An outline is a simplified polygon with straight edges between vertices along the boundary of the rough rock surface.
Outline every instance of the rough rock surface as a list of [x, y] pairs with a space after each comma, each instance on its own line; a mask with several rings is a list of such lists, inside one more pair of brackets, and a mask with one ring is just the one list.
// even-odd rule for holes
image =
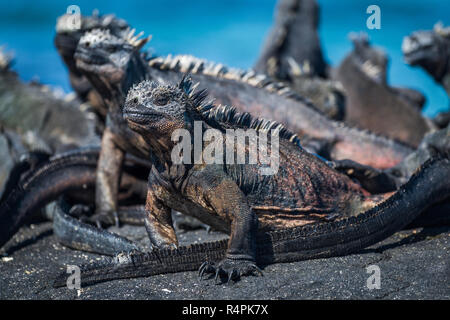
[[[79, 291], [65, 288], [53, 289], [49, 280], [67, 264], [80, 264], [99, 259], [99, 255], [82, 253], [65, 248], [58, 244], [52, 232], [51, 223], [46, 222], [25, 227], [3, 248], [10, 254], [0, 259], [0, 299], [450, 299], [450, 227], [408, 230], [397, 233], [388, 239], [357, 254], [340, 257], [271, 265], [264, 269], [264, 277], [247, 277], [231, 285], [215, 284], [213, 279], [198, 280], [196, 272], [189, 272], [161, 275], [145, 278], [117, 280], [83, 288]], [[208, 241], [224, 237], [224, 235], [216, 232], [207, 233], [203, 230], [184, 232], [179, 234], [182, 243], [191, 243], [195, 241]], [[125, 226], [114, 230], [146, 246], [148, 242], [144, 228]], [[366, 285], [369, 275], [365, 267], [374, 264], [379, 265], [381, 273], [381, 289], [369, 290]]]

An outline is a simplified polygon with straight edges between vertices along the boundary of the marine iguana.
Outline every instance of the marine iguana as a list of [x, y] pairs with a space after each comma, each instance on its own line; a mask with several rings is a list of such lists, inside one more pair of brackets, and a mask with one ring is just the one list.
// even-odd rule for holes
[[[412, 66], [420, 66], [432, 76], [435, 81], [441, 84], [450, 98], [450, 27], [443, 27], [442, 23], [437, 23], [432, 30], [423, 30], [414, 32], [408, 36], [404, 37], [402, 44], [402, 49], [405, 61]], [[441, 128], [446, 127], [450, 122], [450, 111], [439, 113], [434, 122]]]
[[296, 92], [312, 101], [317, 108], [329, 117], [336, 120], [343, 120], [345, 113], [345, 99], [341, 86], [336, 82], [325, 79], [328, 67], [323, 57], [317, 30], [318, 26], [319, 9], [315, 0], [281, 0], [277, 6], [277, 12], [274, 25], [266, 40], [261, 53], [254, 67], [255, 71], [286, 83]]
[[325, 78], [327, 73], [327, 66], [321, 50], [319, 36], [317, 31], [319, 22], [319, 6], [315, 0], [280, 0], [277, 5], [277, 11], [274, 24], [266, 40], [259, 58], [254, 67], [255, 71], [278, 79], [287, 80], [291, 80], [292, 73], [290, 71], [291, 67], [288, 61], [291, 59], [301, 66], [308, 66], [310, 75]]
[[426, 70], [434, 79], [434, 80], [442, 85], [446, 91], [448, 96], [450, 97], [450, 27], [443, 27], [442, 23], [437, 23], [432, 30], [426, 30], [416, 31], [408, 36], [404, 37], [402, 44], [402, 49], [405, 60], [408, 64], [415, 66], [419, 66]]
[[322, 156], [334, 159], [350, 158], [361, 163], [381, 168], [392, 167], [413, 150], [409, 147], [364, 131], [346, 127], [330, 120], [315, 109], [313, 105], [284, 85], [273, 81], [263, 75], [259, 75], [251, 71], [243, 71], [227, 68], [220, 64], [209, 63], [203, 60], [187, 56], [152, 57], [146, 61], [139, 51], [149, 38], [141, 39], [132, 32], [124, 38], [115, 37], [107, 30], [95, 30], [87, 33], [81, 38], [75, 54], [77, 65], [111, 107], [108, 112], [110, 120], [103, 136], [102, 151], [106, 153], [99, 162], [98, 182], [96, 191], [99, 197], [97, 202], [98, 214], [94, 219], [110, 221], [116, 209], [115, 192], [120, 173], [120, 161], [124, 151], [142, 155], [147, 148], [138, 148], [141, 153], [136, 153], [136, 144], [145, 145], [139, 138], [132, 135], [123, 123], [120, 106], [129, 87], [145, 78], [171, 82], [180, 80], [185, 72], [191, 72], [194, 79], [206, 86], [219, 103], [232, 104], [240, 110], [253, 113], [264, 118], [279, 120], [286, 124], [302, 138], [313, 142], [309, 146], [318, 141]]
[[[101, 150], [97, 169], [96, 190], [96, 213], [92, 218], [100, 228], [102, 223], [109, 223], [113, 221], [118, 225], [117, 208], [117, 195], [121, 172], [121, 167], [126, 151], [140, 157], [149, 157], [149, 148], [140, 136], [129, 129], [122, 117], [121, 107], [126, 93], [133, 83], [145, 79], [145, 67], [138, 54], [123, 55], [121, 49], [136, 52], [150, 39], [139, 39], [130, 33], [124, 38], [114, 37], [108, 30], [102, 31], [95, 29], [83, 35], [80, 40], [75, 55], [77, 68], [82, 72], [101, 96], [107, 108], [106, 121], [106, 127], [102, 135]], [[98, 46], [101, 42], [106, 42], [109, 50], [105, 51], [105, 46]]]
[[73, 14], [68, 14], [62, 15], [57, 19], [56, 30], [54, 41], [55, 46], [63, 61], [67, 66], [69, 73], [70, 84], [80, 99], [84, 102], [89, 101], [89, 103], [102, 120], [105, 120], [107, 109], [99, 95], [77, 67], [73, 56], [81, 36], [86, 32], [98, 28], [108, 29], [111, 33], [120, 37], [123, 36], [129, 32], [129, 24], [124, 20], [116, 17], [112, 14], [100, 15], [95, 10], [91, 16], [80, 16], [80, 25], [76, 28], [73, 27]]
[[419, 104], [422, 99], [410, 89], [393, 89], [387, 84], [386, 77], [387, 56], [381, 49], [371, 47], [365, 34], [351, 36], [355, 48], [333, 72], [333, 77], [343, 85], [346, 96], [346, 112], [345, 121], [352, 125], [368, 129], [372, 131], [407, 143], [417, 147], [426, 132], [436, 128], [432, 121], [422, 116], [420, 109], [414, 100], [418, 99]]
[[[298, 137], [275, 122], [253, 118], [248, 114], [240, 114], [233, 108], [205, 103], [205, 91], [194, 92], [191, 80], [184, 78], [178, 86], [163, 85], [150, 81], [144, 81], [130, 90], [125, 103], [124, 116], [130, 127], [144, 136], [158, 160], [152, 167], [149, 178], [146, 208], [146, 228], [154, 248], [150, 253], [131, 252], [118, 254], [114, 259], [101, 263], [81, 267], [81, 284], [86, 285], [109, 280], [199, 269], [199, 274], [212, 273], [218, 277], [224, 275], [230, 280], [261, 271], [258, 266], [276, 263], [349, 254], [384, 239], [407, 224], [429, 206], [450, 195], [450, 159], [441, 156], [426, 162], [398, 192], [372, 197], [346, 176], [334, 170], [317, 157], [304, 151], [298, 142]], [[201, 122], [201, 133], [213, 127], [224, 140], [226, 129], [244, 129], [253, 128], [259, 132], [279, 132], [280, 167], [275, 175], [264, 176], [258, 171], [263, 165], [260, 160], [255, 164], [207, 164], [204, 160], [196, 164], [174, 163], [171, 154], [174, 143], [170, 137], [176, 129], [188, 130], [192, 135], [196, 121]], [[170, 219], [170, 208], [192, 215], [222, 231], [230, 233], [230, 240], [179, 247]], [[67, 274], [61, 274], [53, 284], [57, 287], [65, 285]], [[345, 217], [330, 221], [337, 212]], [[240, 145], [250, 154], [251, 148]], [[205, 148], [201, 150], [203, 155], [209, 151]], [[256, 142], [250, 138], [249, 145]]]

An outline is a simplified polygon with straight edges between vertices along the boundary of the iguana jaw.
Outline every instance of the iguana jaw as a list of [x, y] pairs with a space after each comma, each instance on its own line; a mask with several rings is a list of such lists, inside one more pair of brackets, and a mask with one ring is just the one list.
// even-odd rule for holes
[[184, 126], [176, 119], [171, 117], [161, 112], [146, 107], [142, 105], [130, 107], [126, 103], [123, 112], [123, 116], [127, 123], [130, 129], [142, 135], [142, 136], [146, 142], [152, 145], [162, 145], [165, 147], [174, 145], [170, 140], [173, 131]]
[[58, 33], [55, 38], [55, 44], [58, 49], [65, 55], [70, 56], [72, 57], [76, 49], [79, 40], [82, 34], [73, 32], [74, 33]]
[[422, 63], [423, 61], [432, 57], [430, 53], [433, 45], [429, 36], [425, 36], [425, 33], [416, 33], [411, 36], [404, 38], [402, 44], [402, 49], [406, 62], [411, 65], [417, 65]]
[[442, 76], [441, 66], [443, 59], [441, 55], [441, 51], [437, 44], [433, 32], [429, 31], [417, 31], [409, 36], [405, 37], [402, 43], [402, 49], [405, 61], [410, 65], [423, 67], [428, 72], [438, 81]]
[[115, 63], [108, 59], [106, 55], [101, 53], [93, 52], [92, 53], [83, 48], [78, 47], [76, 52], [74, 56], [76, 60], [77, 69], [78, 68], [84, 72], [93, 74], [104, 77], [111, 80], [111, 82], [118, 83], [124, 78], [125, 74], [126, 66], [130, 58], [121, 61], [124, 65], [116, 65]]
[[78, 59], [77, 58], [76, 63], [77, 68], [78, 68], [84, 72], [93, 74], [97, 76], [103, 77], [110, 80], [112, 84], [113, 83], [120, 83], [125, 75], [125, 71], [118, 68], [111, 64], [90, 64]]
[[151, 127], [156, 125], [154, 124], [159, 121], [164, 116], [162, 113], [143, 108], [139, 111], [132, 111], [124, 109], [123, 116], [126, 121], [134, 128], [143, 130], [147, 131], [151, 130]]

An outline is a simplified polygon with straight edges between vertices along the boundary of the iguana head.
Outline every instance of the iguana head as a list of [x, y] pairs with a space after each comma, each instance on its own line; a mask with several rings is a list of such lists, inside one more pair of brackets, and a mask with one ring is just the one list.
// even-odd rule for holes
[[364, 32], [359, 34], [351, 34], [350, 39], [352, 40], [354, 47], [352, 54], [353, 58], [357, 61], [358, 65], [363, 72], [368, 76], [378, 82], [382, 83], [386, 83], [386, 72], [388, 61], [387, 55], [382, 49], [371, 46], [368, 37]]
[[422, 31], [417, 31], [408, 36], [403, 39], [402, 50], [407, 63], [414, 66], [418, 65], [425, 69], [429, 74], [433, 76], [435, 80], [440, 81], [447, 72], [450, 53], [450, 27], [445, 28], [439, 23], [435, 25], [433, 30]]
[[133, 87], [128, 93], [123, 110], [123, 115], [130, 128], [140, 134], [149, 144], [154, 146], [158, 149], [164, 148], [167, 152], [172, 147], [171, 137], [172, 133], [177, 129], [182, 129], [192, 130], [193, 126], [195, 120], [203, 120], [198, 110], [203, 106], [203, 102], [207, 94], [205, 89], [194, 93], [194, 87], [190, 78], [185, 76], [177, 86], [163, 84], [153, 81], [146, 80]]
[[150, 37], [140, 39], [140, 35], [134, 36], [134, 30], [128, 32], [125, 36], [121, 37], [115, 36], [107, 29], [95, 29], [84, 34], [80, 39], [75, 54], [76, 65], [91, 81], [102, 96], [109, 94], [112, 86], [120, 85], [126, 92], [131, 85], [137, 79], [142, 80], [145, 69], [142, 65], [139, 50], [149, 41]]
[[56, 29], [56, 33], [54, 41], [56, 47], [69, 69], [74, 74], [78, 76], [79, 72], [76, 67], [73, 57], [77, 46], [80, 39], [84, 33], [97, 28], [108, 29], [113, 34], [117, 36], [125, 35], [128, 31], [129, 27], [126, 21], [118, 18], [111, 14], [101, 16], [94, 12], [92, 16], [80, 16], [80, 23], [78, 26], [74, 25], [74, 16], [71, 14], [67, 14], [60, 16], [57, 20]]

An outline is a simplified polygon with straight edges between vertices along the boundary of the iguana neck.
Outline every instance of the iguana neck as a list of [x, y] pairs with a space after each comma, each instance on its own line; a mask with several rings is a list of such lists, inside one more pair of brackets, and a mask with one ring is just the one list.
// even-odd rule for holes
[[146, 78], [146, 69], [144, 60], [141, 58], [139, 52], [136, 52], [132, 54], [124, 72], [121, 80], [113, 81], [110, 76], [104, 76], [100, 74], [90, 73], [87, 76], [96, 89], [104, 99], [110, 109], [109, 112], [121, 112], [126, 95], [129, 90], [134, 84], [138, 83]]

